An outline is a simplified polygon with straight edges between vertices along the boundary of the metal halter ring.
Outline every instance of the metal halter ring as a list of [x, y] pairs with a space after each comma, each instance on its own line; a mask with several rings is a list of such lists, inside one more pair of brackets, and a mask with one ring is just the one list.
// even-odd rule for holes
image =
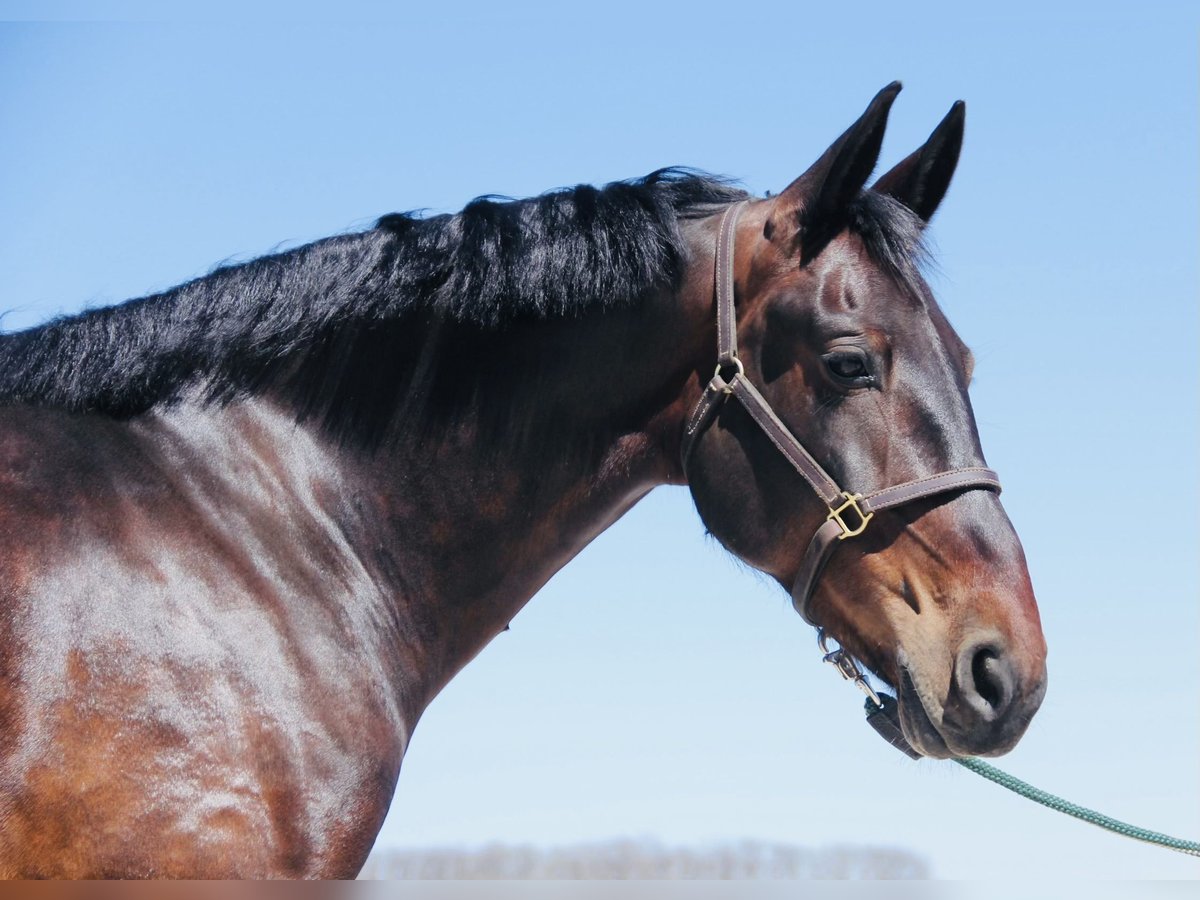
[[[734, 356], [726, 362], [719, 362], [716, 367], [714, 373], [714, 378], [720, 378], [727, 384], [723, 391], [726, 394], [732, 394], [732, 388], [728, 385], [734, 378], [745, 375], [744, 365], [738, 356]], [[722, 374], [723, 370], [732, 366], [735, 370], [734, 374], [730, 379], [725, 379]]]

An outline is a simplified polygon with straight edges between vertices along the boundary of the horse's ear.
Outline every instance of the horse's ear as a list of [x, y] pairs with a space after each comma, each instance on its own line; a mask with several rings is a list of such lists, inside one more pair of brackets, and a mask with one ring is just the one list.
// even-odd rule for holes
[[789, 185], [775, 200], [776, 209], [771, 228], [798, 227], [798, 236], [807, 254], [842, 229], [850, 202], [860, 193], [878, 160], [889, 111], [902, 86], [898, 81], [890, 84], [876, 95], [860, 118], [843, 133], [808, 170]]
[[873, 185], [873, 190], [889, 195], [910, 209], [924, 222], [929, 222], [946, 193], [958, 162], [963, 138], [965, 118], [965, 102], [957, 101], [923, 146], [895, 166]]

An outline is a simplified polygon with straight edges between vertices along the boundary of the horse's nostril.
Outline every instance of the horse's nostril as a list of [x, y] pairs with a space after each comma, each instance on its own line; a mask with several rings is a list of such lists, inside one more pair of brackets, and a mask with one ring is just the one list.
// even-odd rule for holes
[[1024, 675], [1022, 666], [1027, 663], [1019, 646], [1012, 648], [995, 631], [970, 634], [962, 642], [954, 659], [951, 683], [942, 711], [942, 733], [955, 752], [982, 755], [994, 755], [1010, 748], [1024, 731], [1041, 700], [1045, 684], [1044, 671], [1034, 679]]
[[994, 709], [1005, 704], [1009, 695], [1009, 674], [1006, 667], [999, 658], [996, 650], [990, 647], [985, 647], [976, 653], [971, 664], [971, 672], [976, 693], [990, 706]]
[[996, 643], [989, 641], [969, 646], [960, 654], [956, 674], [956, 681], [960, 694], [976, 715], [987, 721], [994, 721], [1002, 715], [1012, 701], [1015, 691], [1015, 677], [1012, 666], [1000, 647]]

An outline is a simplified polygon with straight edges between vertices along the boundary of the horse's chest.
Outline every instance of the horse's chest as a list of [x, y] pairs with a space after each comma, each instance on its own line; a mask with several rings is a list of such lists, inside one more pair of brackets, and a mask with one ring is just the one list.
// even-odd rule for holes
[[[351, 874], [366, 855], [389, 802], [407, 734], [379, 657], [368, 642], [349, 648], [336, 618], [310, 613], [299, 622], [274, 608], [246, 602], [198, 603], [185, 595], [130, 613], [131, 598], [120, 583], [94, 586], [84, 603], [43, 579], [39, 596], [20, 606], [19, 629], [8, 629], [7, 725], [0, 780], [0, 871], [13, 875], [159, 875], [222, 876]], [[38, 644], [22, 642], [21, 633], [40, 635]]]

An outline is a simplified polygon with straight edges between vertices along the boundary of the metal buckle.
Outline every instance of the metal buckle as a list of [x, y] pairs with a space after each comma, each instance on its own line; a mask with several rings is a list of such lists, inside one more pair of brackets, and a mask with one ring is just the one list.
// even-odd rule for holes
[[878, 707], [882, 707], [883, 703], [878, 694], [874, 691], [866, 680], [864, 674], [857, 661], [839, 645], [835, 650], [830, 651], [828, 645], [828, 637], [824, 629], [818, 629], [818, 644], [823, 654], [823, 661], [832, 665], [845, 680], [851, 681]]
[[[830, 506], [827, 520], [836, 521], [843, 532], [837, 536], [839, 540], [860, 535], [873, 517], [875, 513], [863, 513], [857, 502], [863, 499], [862, 494], [855, 494], [845, 491], [841, 494], [846, 498], [845, 502], [835, 508]], [[851, 528], [841, 515], [851, 508], [859, 520], [857, 527]]]

